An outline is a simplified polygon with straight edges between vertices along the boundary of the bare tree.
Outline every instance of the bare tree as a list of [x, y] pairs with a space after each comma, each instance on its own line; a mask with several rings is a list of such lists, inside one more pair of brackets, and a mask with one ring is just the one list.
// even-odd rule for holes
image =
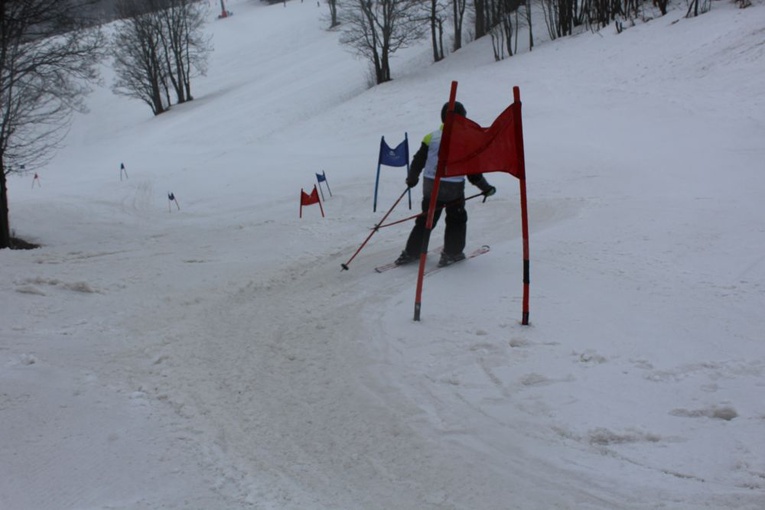
[[149, 105], [155, 116], [168, 110], [172, 102], [170, 91], [174, 91], [177, 103], [182, 103], [192, 99], [191, 88], [191, 79], [196, 73], [205, 75], [207, 58], [212, 48], [209, 38], [202, 34], [204, 6], [191, 0], [118, 0], [115, 6], [121, 20], [113, 36], [112, 51], [116, 76], [113, 91], [118, 94], [138, 99]]
[[529, 36], [529, 51], [532, 51], [534, 46], [533, 26], [532, 19], [532, 4], [531, 0], [524, 0], [524, 5], [526, 17], [526, 24], [528, 28]]
[[659, 8], [661, 15], [666, 15], [668, 11], [667, 8], [668, 8], [669, 0], [654, 0], [653, 5]]
[[206, 75], [207, 63], [207, 58], [212, 48], [209, 36], [204, 36], [202, 30], [204, 23], [205, 5], [192, 0], [159, 0], [159, 16], [163, 27], [160, 31], [167, 74], [175, 90], [178, 104], [193, 99], [191, 92], [191, 79], [195, 72], [202, 75]]
[[443, 26], [446, 19], [446, 6], [442, 4], [440, 0], [429, 0], [427, 3], [427, 17], [430, 27], [431, 39], [434, 63], [442, 60], [445, 56], [443, 44]]
[[481, 38], [489, 32], [491, 25], [490, 21], [487, 20], [487, 13], [489, 10], [486, 4], [492, 0], [473, 0], [475, 39]]
[[390, 57], [398, 50], [406, 47], [413, 42], [423, 37], [423, 25], [418, 14], [419, 4], [417, 0], [341, 0], [341, 8], [339, 13], [342, 31], [340, 42], [352, 48], [356, 53], [370, 61], [374, 70], [376, 84], [380, 84], [391, 80]]
[[329, 18], [330, 24], [329, 28], [332, 29], [338, 26], [340, 23], [338, 19], [338, 0], [326, 0], [329, 10]]
[[550, 40], [555, 40], [559, 35], [558, 26], [558, 17], [557, 0], [537, 0], [539, 1], [544, 18]]
[[0, 121], [0, 249], [12, 247], [6, 178], [11, 173], [31, 170], [47, 163], [67, 133], [74, 111], [86, 111], [83, 100], [90, 90], [89, 85], [98, 80], [97, 65], [102, 58], [103, 38], [99, 28], [80, 16], [85, 7], [93, 2], [86, 0], [1, 0], [0, 5], [0, 104], [2, 110]]
[[452, 8], [453, 6], [452, 14], [454, 33], [453, 50], [456, 51], [462, 47], [462, 29], [465, 11], [467, 4], [467, 0], [452, 0]]
[[689, 6], [686, 17], [695, 17], [702, 13], [708, 12], [711, 8], [711, 0], [691, 0]]
[[148, 10], [147, 2], [127, 0], [117, 0], [116, 9], [120, 20], [114, 34], [112, 43], [115, 73], [117, 77], [112, 90], [117, 94], [141, 100], [150, 106], [154, 115], [162, 114], [171, 105], [167, 88], [167, 79], [163, 56], [157, 17]]
[[522, 4], [522, 0], [492, 0], [490, 4], [486, 2], [493, 7], [491, 19], [496, 21], [490, 30], [495, 61], [499, 61], [505, 58], [505, 50], [510, 57], [517, 51], [518, 15], [518, 9]]

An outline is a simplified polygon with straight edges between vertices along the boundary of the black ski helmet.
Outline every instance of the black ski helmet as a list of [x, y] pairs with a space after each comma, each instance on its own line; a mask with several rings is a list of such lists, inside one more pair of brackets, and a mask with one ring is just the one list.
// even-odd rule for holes
[[[454, 113], [462, 116], [466, 116], [466, 110], [462, 103], [458, 102], [454, 102]], [[448, 110], [449, 104], [448, 102], [443, 105], [441, 112], [441, 116], [442, 122], [445, 122]]]

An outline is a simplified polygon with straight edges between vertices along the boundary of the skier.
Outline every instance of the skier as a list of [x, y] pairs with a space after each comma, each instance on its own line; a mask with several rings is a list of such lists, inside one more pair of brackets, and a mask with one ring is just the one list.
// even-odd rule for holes
[[[395, 262], [396, 265], [403, 265], [418, 259], [426, 227], [427, 215], [437, 167], [440, 143], [449, 103], [444, 103], [441, 112], [442, 123], [439, 129], [425, 136], [417, 153], [414, 155], [406, 181], [407, 187], [412, 188], [418, 184], [420, 174], [423, 173], [423, 187], [422, 214], [417, 217], [405, 248]], [[465, 208], [465, 176], [441, 177], [439, 186], [436, 209], [434, 213], [433, 226], [437, 224], [442, 207], [446, 212], [445, 223], [444, 246], [439, 263], [439, 267], [447, 266], [465, 258], [464, 249], [466, 243], [467, 221], [468, 217]], [[486, 197], [496, 194], [496, 188], [488, 183], [482, 174], [468, 175], [468, 180], [482, 191]], [[454, 113], [466, 117], [466, 108], [459, 102], [455, 102]]]

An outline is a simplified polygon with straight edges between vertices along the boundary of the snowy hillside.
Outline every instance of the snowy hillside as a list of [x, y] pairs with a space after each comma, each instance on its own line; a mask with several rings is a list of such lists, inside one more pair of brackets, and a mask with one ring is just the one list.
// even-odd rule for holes
[[[367, 65], [340, 46], [315, 2], [268, 5], [254, 0], [227, 1], [235, 16], [219, 21], [212, 1], [209, 26], [215, 48], [208, 75], [193, 82], [195, 100], [154, 119], [146, 106], [111, 94], [111, 73], [89, 99], [90, 114], [77, 117], [65, 147], [39, 175], [9, 176], [10, 217], [17, 236], [43, 246], [35, 251], [0, 251], [0, 506], [1, 510], [117, 509], [274, 510], [692, 510], [765, 509], [765, 125], [765, 3], [742, 9], [721, 0], [704, 16], [685, 20], [685, 6], [618, 34], [611, 29], [550, 42], [496, 64], [488, 40], [475, 42], [433, 65], [427, 43], [395, 58], [392, 83], [367, 88]], [[379, 230], [345, 272], [340, 270], [405, 187], [403, 169], [383, 169], [377, 213], [371, 211], [380, 136], [393, 145], [408, 135], [413, 152], [425, 134], [436, 128], [453, 79], [470, 118], [486, 126], [512, 101], [512, 86], [521, 87], [531, 230], [531, 326], [521, 326], [522, 262], [517, 180], [506, 174], [487, 174], [498, 195], [468, 202], [468, 247], [491, 244], [491, 252], [425, 278], [421, 322], [412, 321], [417, 268], [405, 266], [379, 275], [372, 268], [393, 260], [403, 248], [411, 223]], [[299, 212], [299, 190], [312, 188], [322, 170], [327, 174], [323, 219], [316, 205]], [[414, 189], [414, 212], [402, 201], [391, 220], [415, 214], [422, 193]], [[431, 243], [442, 243], [443, 224], [437, 225]]]

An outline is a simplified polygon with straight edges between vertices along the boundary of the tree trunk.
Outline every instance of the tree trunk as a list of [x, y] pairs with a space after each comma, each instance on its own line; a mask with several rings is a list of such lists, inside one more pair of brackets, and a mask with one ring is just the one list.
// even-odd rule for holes
[[439, 52], [442, 60], [444, 57], [443, 34], [444, 34], [443, 21], [443, 20], [439, 19], [438, 22], [438, 32]]
[[11, 247], [11, 241], [9, 217], [9, 211], [5, 169], [2, 153], [0, 153], [0, 249]]
[[462, 45], [462, 14], [460, 11], [460, 6], [465, 4], [460, 4], [460, 0], [452, 0], [453, 12], [454, 34], [453, 52], [461, 49]]
[[383, 80], [378, 83], [387, 82], [391, 80], [391, 75], [389, 57], [389, 49], [384, 47], [382, 50], [381, 61], [381, 79]]
[[330, 12], [330, 28], [333, 28], [339, 25], [337, 13], [337, 0], [328, 0], [327, 2]]
[[439, 52], [438, 38], [437, 29], [437, 22], [438, 24], [437, 15], [437, 0], [431, 0], [430, 7], [430, 23], [431, 39], [433, 52], [433, 56], [434, 62], [438, 62], [443, 59], [443, 54]]
[[474, 0], [475, 16], [475, 35], [476, 39], [486, 35], [487, 31], [485, 15], [485, 4], [484, 0]]
[[530, 0], [526, 0], [525, 7], [527, 22], [529, 33], [529, 51], [533, 50], [534, 43], [533, 34], [532, 23], [531, 2]]

